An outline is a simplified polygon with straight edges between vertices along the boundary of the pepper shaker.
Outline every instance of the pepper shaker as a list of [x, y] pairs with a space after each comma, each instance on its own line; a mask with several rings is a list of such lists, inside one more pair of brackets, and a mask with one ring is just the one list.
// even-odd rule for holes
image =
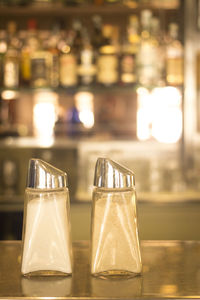
[[27, 180], [27, 187], [25, 193], [23, 231], [22, 241], [23, 245], [21, 268], [21, 273], [28, 276], [35, 275], [43, 276], [50, 275], [68, 275], [72, 273], [72, 248], [70, 222], [70, 213], [69, 194], [67, 186], [67, 174], [64, 172], [39, 159], [31, 159], [29, 162], [29, 166]]
[[141, 273], [142, 267], [138, 230], [136, 210], [136, 197], [134, 176], [133, 172], [125, 168], [112, 160], [105, 158], [99, 158], [96, 163], [95, 171], [93, 197], [92, 207], [91, 230], [91, 273], [96, 276], [100, 276], [106, 278], [124, 276], [130, 277]]

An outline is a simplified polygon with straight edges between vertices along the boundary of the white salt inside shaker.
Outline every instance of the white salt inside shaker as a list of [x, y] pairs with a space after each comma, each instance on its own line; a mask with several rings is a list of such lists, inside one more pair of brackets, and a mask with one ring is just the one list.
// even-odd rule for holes
[[69, 194], [67, 186], [67, 174], [61, 171], [41, 160], [35, 159], [31, 159], [29, 165], [28, 180], [25, 195], [23, 233], [23, 248], [21, 270], [22, 274], [27, 275], [68, 275], [72, 273], [72, 248], [71, 239], [69, 198]]

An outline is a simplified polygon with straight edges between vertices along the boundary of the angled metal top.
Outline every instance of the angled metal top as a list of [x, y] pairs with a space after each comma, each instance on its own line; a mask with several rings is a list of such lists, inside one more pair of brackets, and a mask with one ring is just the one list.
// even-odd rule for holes
[[31, 188], [40, 189], [53, 189], [66, 187], [68, 186], [67, 175], [66, 173], [58, 169], [42, 160], [33, 158], [29, 160], [29, 165], [27, 179], [27, 187]]
[[124, 188], [135, 187], [135, 182], [134, 173], [130, 170], [110, 159], [106, 158], [98, 158], [97, 162], [96, 163], [94, 181], [94, 186], [98, 187], [111, 188]]

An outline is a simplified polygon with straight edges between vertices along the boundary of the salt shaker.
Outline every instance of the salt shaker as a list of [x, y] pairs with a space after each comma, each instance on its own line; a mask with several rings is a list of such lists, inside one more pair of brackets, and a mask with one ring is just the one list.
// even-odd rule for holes
[[72, 273], [72, 245], [71, 241], [69, 192], [67, 186], [67, 174], [62, 171], [39, 159], [31, 159], [29, 162], [29, 166], [27, 180], [27, 187], [25, 193], [23, 231], [22, 241], [23, 243], [21, 269], [21, 273], [28, 276], [35, 275], [43, 276], [50, 275], [68, 275]]
[[96, 163], [95, 171], [93, 197], [92, 207], [91, 230], [91, 273], [95, 276], [99, 276], [107, 278], [112, 277], [130, 277], [141, 273], [142, 267], [137, 221], [136, 208], [136, 197], [134, 176], [133, 172], [125, 168], [112, 160], [105, 158], [99, 158]]

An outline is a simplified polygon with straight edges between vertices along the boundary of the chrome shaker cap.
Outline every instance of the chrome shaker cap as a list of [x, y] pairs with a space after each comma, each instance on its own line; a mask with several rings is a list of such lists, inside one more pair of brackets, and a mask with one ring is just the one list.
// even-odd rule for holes
[[135, 186], [135, 182], [134, 173], [130, 170], [124, 167], [116, 162], [111, 160], [112, 159], [104, 158], [98, 158], [97, 162], [96, 163], [94, 181], [94, 186], [98, 187], [111, 188], [128, 188], [133, 187]]
[[67, 179], [67, 174], [42, 160], [38, 159], [30, 159], [29, 164], [27, 180], [27, 187], [29, 188], [42, 189], [53, 189], [67, 187], [68, 184]]

